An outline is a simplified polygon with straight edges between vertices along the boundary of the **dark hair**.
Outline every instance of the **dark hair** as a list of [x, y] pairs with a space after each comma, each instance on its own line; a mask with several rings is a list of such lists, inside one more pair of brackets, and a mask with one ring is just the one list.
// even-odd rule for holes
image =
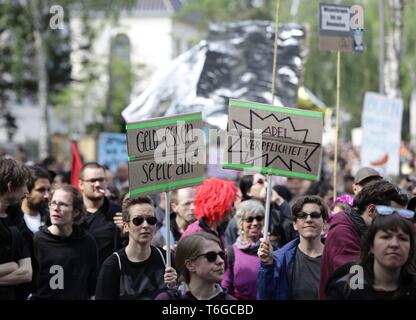
[[100, 164], [97, 162], [89, 162], [85, 164], [84, 164], [80, 170], [80, 178], [83, 179], [84, 171], [87, 169], [102, 169], [104, 172], [105, 174], [105, 167]]
[[292, 193], [290, 190], [290, 189], [283, 185], [277, 185], [273, 186], [273, 188], [279, 195], [289, 203], [292, 199]]
[[35, 165], [28, 168], [30, 169], [32, 175], [32, 179], [29, 180], [27, 184], [28, 191], [31, 192], [33, 189], [37, 180], [40, 179], [47, 179], [50, 183], [52, 182], [52, 178], [50, 174], [47, 169], [43, 168], [45, 167]]
[[143, 196], [139, 197], [129, 198], [122, 204], [122, 218], [124, 222], [130, 220], [130, 215], [129, 208], [134, 205], [139, 204], [148, 204], [152, 206], [152, 208], [154, 207], [152, 199], [148, 196]]
[[318, 205], [320, 209], [320, 212], [324, 221], [328, 221], [329, 218], [327, 205], [325, 203], [320, 197], [316, 196], [304, 196], [299, 198], [293, 203], [292, 208], [292, 217], [295, 222], [297, 220], [297, 216], [302, 210], [304, 205], [309, 203], [313, 203]]
[[186, 236], [180, 239], [177, 244], [175, 259], [176, 265], [178, 269], [180, 275], [182, 276], [186, 283], [190, 283], [190, 274], [189, 270], [185, 267], [186, 260], [193, 260], [199, 255], [203, 253], [204, 243], [202, 240], [212, 241], [216, 243], [222, 248], [219, 238], [218, 238], [212, 234], [205, 232], [197, 232]]
[[84, 205], [83, 198], [81, 194], [77, 189], [70, 185], [62, 185], [62, 186], [56, 189], [52, 190], [50, 198], [52, 202], [53, 195], [57, 192], [55, 191], [61, 190], [70, 194], [72, 198], [72, 202], [73, 212], [78, 214], [76, 216], [74, 213], [74, 223], [76, 223], [80, 222], [83, 217], [85, 216], [86, 212], [85, 206]]
[[28, 167], [20, 163], [13, 159], [2, 159], [0, 162], [0, 195], [4, 194], [8, 192], [8, 185], [10, 184], [11, 191], [14, 191], [21, 187], [25, 185], [32, 179], [32, 175]]
[[243, 175], [245, 176], [241, 177], [239, 185], [242, 195], [242, 201], [246, 200], [251, 199], [251, 196], [248, 196], [247, 194], [250, 190], [250, 189], [253, 184], [254, 179], [254, 175]]
[[399, 296], [402, 295], [408, 284], [411, 284], [412, 278], [416, 275], [413, 263], [415, 256], [415, 231], [412, 223], [408, 220], [401, 217], [398, 213], [394, 213], [386, 216], [377, 215], [374, 219], [368, 230], [367, 235], [362, 247], [359, 265], [363, 266], [365, 277], [371, 287], [374, 283], [374, 255], [370, 254], [370, 250], [374, 243], [375, 237], [378, 231], [398, 231], [399, 229], [409, 236], [410, 240], [410, 246], [408, 259], [402, 267], [399, 280], [399, 290], [394, 294]]
[[379, 180], [371, 182], [364, 186], [362, 190], [356, 195], [354, 199], [354, 203], [358, 210], [359, 214], [363, 214], [366, 209], [370, 204], [379, 205], [390, 205], [390, 202], [393, 201], [402, 206], [406, 206], [408, 199], [406, 195], [402, 193], [398, 187], [391, 183], [385, 180]]

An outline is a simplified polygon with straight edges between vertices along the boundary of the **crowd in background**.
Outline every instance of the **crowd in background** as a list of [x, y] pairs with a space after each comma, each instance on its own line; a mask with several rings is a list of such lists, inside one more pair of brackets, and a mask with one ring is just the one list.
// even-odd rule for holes
[[[0, 163], [0, 299], [135, 299], [182, 300], [203, 299], [238, 300], [383, 299], [416, 299], [414, 214], [416, 206], [415, 148], [403, 146], [401, 150], [401, 175], [395, 180], [390, 177], [383, 177], [373, 168], [360, 168], [358, 152], [351, 145], [341, 145], [337, 164], [338, 180], [335, 199], [332, 173], [334, 158], [329, 149], [324, 152], [320, 181], [315, 182], [292, 178], [278, 178], [268, 187], [266, 176], [259, 173], [240, 176], [236, 181], [209, 177], [199, 186], [171, 191], [170, 226], [165, 221], [165, 193], [148, 196], [128, 197], [128, 164], [120, 164], [115, 173], [96, 162], [88, 162], [80, 169], [78, 185], [69, 186], [69, 175], [55, 159], [50, 157], [37, 164], [17, 161], [5, 155]], [[266, 193], [272, 187], [268, 233], [264, 235]], [[171, 265], [167, 265], [167, 236], [171, 245]]]

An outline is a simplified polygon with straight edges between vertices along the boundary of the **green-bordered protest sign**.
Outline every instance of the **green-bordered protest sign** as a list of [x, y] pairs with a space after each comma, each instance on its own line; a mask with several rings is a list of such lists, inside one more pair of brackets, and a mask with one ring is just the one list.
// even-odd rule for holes
[[293, 177], [318, 181], [319, 177], [322, 147], [323, 114], [319, 112], [274, 106], [270, 105], [231, 99], [229, 103], [229, 110], [228, 127], [226, 144], [223, 167], [229, 169], [250, 170], [282, 176]]
[[205, 143], [203, 133], [202, 113], [193, 113], [148, 120], [127, 124], [127, 142], [129, 158], [129, 175], [130, 195], [135, 196], [162, 192], [196, 185], [203, 182], [205, 169]]

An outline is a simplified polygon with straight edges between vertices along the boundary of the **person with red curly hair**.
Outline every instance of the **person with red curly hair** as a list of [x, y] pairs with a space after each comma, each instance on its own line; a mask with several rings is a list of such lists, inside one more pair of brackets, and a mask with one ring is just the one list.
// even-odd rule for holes
[[221, 239], [222, 243], [224, 247], [223, 231], [221, 227], [224, 222], [228, 221], [231, 215], [234, 201], [237, 195], [237, 189], [234, 184], [234, 182], [215, 178], [204, 180], [204, 183], [196, 188], [194, 203], [195, 208], [194, 213], [198, 220], [188, 226], [188, 227], [182, 235], [184, 237], [196, 232], [203, 231], [213, 234]]

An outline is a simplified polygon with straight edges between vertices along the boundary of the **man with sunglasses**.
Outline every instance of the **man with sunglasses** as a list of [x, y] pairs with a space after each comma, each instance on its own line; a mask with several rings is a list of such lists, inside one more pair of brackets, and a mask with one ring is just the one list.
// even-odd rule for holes
[[177, 275], [175, 269], [171, 267], [165, 267], [165, 263], [166, 251], [150, 245], [155, 232], [157, 220], [152, 200], [148, 197], [129, 198], [123, 205], [123, 226], [124, 230], [129, 236], [129, 241], [127, 246], [115, 252], [106, 259], [103, 264], [97, 282], [96, 299], [110, 300], [153, 299], [159, 293], [167, 287], [173, 287], [176, 283]]
[[121, 248], [122, 244], [121, 231], [114, 223], [114, 216], [121, 211], [121, 207], [107, 199], [104, 192], [107, 188], [107, 184], [105, 172], [105, 168], [97, 162], [88, 162], [81, 168], [80, 173], [79, 188], [82, 193], [85, 206], [87, 210], [87, 214], [82, 222], [81, 226], [95, 238], [98, 249], [99, 265], [100, 267], [103, 261], [115, 251]]
[[[355, 207], [339, 213], [332, 218], [326, 240], [322, 259], [319, 295], [319, 299], [326, 299], [325, 290], [328, 279], [334, 271], [349, 262], [353, 262], [358, 261], [361, 251], [361, 244], [373, 219], [377, 215], [377, 206], [384, 206], [398, 208], [402, 208], [406, 206], [408, 200], [406, 195], [402, 193], [396, 185], [384, 180], [378, 180], [367, 184], [355, 195], [354, 202]], [[383, 208], [379, 207], [380, 213], [385, 212]]]
[[258, 252], [261, 262], [257, 278], [257, 299], [262, 300], [316, 300], [318, 296], [320, 269], [321, 258], [324, 246], [321, 240], [321, 235], [325, 225], [328, 220], [328, 209], [322, 199], [316, 196], [306, 196], [298, 199], [292, 207], [293, 223], [293, 228], [298, 232], [299, 236], [274, 252], [270, 243], [262, 239]]

